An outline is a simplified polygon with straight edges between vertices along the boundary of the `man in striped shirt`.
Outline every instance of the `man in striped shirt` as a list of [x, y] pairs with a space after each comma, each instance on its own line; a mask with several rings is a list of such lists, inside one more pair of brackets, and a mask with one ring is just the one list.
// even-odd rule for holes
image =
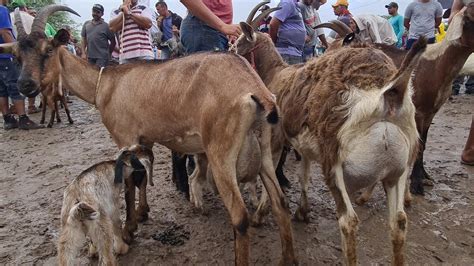
[[[119, 36], [119, 42], [120, 52], [119, 59], [120, 65], [134, 60], [152, 60], [154, 56], [151, 43], [149, 30], [152, 25], [152, 12], [149, 7], [138, 3], [138, 0], [125, 0], [123, 4], [117, 9], [113, 11], [109, 25], [111, 32], [117, 32]], [[125, 24], [123, 20], [125, 16]], [[122, 30], [123, 23], [124, 25]]]

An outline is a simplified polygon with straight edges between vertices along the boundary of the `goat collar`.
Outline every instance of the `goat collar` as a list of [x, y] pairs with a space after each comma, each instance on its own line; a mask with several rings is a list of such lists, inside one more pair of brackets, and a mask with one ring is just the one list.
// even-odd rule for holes
[[94, 102], [94, 103], [97, 108], [97, 97], [99, 90], [101, 79], [104, 68], [105, 67], [101, 67], [100, 69], [98, 78], [96, 86]]
[[250, 55], [250, 63], [253, 69], [256, 70], [255, 59], [255, 54], [254, 52], [263, 45], [261, 44], [263, 43], [259, 43], [253, 47], [254, 48], [250, 49], [251, 50], [244, 55], [246, 56]]

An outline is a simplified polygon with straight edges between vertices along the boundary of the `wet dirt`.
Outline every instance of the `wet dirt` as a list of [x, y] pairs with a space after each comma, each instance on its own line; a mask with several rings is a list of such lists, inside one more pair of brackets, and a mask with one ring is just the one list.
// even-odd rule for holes
[[[59, 217], [64, 189], [71, 180], [94, 163], [114, 158], [118, 150], [100, 120], [98, 112], [74, 96], [70, 108], [75, 124], [55, 124], [52, 129], [43, 129], [32, 131], [0, 130], [0, 265], [56, 265], [56, 243], [59, 232]], [[436, 117], [430, 130], [425, 158], [426, 169], [434, 180], [434, 187], [427, 187], [426, 197], [415, 197], [412, 206], [406, 210], [409, 220], [406, 250], [406, 259], [408, 264], [447, 264], [474, 265], [474, 168], [459, 164], [460, 155], [466, 141], [474, 108], [474, 96], [461, 95], [444, 105]], [[195, 210], [182, 194], [176, 191], [170, 177], [171, 172], [170, 153], [165, 147], [155, 145], [154, 187], [148, 187], [151, 218], [140, 225], [128, 254], [119, 257], [120, 265], [232, 265], [234, 258], [233, 233], [227, 213], [219, 197], [210, 190], [205, 195], [205, 206], [208, 210], [206, 216]], [[305, 265], [341, 264], [341, 247], [333, 200], [323, 181], [318, 167], [313, 164], [309, 194], [310, 209], [310, 223], [293, 222], [295, 245], [300, 264]], [[377, 187], [374, 195], [365, 206], [355, 206], [360, 220], [358, 242], [358, 257], [361, 264], [389, 264], [391, 260], [391, 248], [385, 196], [381, 187]], [[262, 265], [276, 265], [282, 256], [277, 225], [271, 213], [260, 228], [250, 228], [251, 246], [251, 264]], [[298, 181], [299, 164], [291, 154], [285, 172], [292, 182], [292, 187], [286, 191], [292, 213], [296, 210], [300, 192]], [[97, 259], [88, 259], [85, 250], [76, 262], [80, 265], [97, 265]], [[31, 119], [39, 122], [40, 114], [34, 114]], [[244, 199], [249, 203], [248, 193], [244, 191]], [[61, 109], [63, 120], [65, 116]]]

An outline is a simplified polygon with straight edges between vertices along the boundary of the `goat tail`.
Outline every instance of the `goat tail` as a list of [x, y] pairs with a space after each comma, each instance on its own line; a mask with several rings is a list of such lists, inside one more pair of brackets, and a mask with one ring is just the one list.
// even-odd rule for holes
[[84, 202], [79, 202], [72, 207], [69, 213], [69, 218], [73, 221], [82, 221], [80, 222], [87, 220], [97, 220], [99, 217], [99, 212], [93, 208], [93, 207], [88, 204]]
[[273, 99], [274, 97], [270, 99], [267, 98], [269, 97], [259, 97], [255, 95], [251, 95], [252, 100], [254, 100], [258, 107], [264, 110], [265, 110], [266, 114], [265, 116], [268, 123], [273, 124], [277, 124], [279, 120], [279, 113], [275, 100]]

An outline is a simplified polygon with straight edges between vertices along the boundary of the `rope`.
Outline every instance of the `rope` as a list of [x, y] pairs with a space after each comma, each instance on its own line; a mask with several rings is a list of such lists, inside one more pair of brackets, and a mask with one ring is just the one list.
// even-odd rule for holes
[[101, 67], [99, 72], [98, 81], [97, 79], [96, 89], [94, 101], [95, 106], [97, 106], [97, 97], [99, 90], [99, 88], [104, 67]]

